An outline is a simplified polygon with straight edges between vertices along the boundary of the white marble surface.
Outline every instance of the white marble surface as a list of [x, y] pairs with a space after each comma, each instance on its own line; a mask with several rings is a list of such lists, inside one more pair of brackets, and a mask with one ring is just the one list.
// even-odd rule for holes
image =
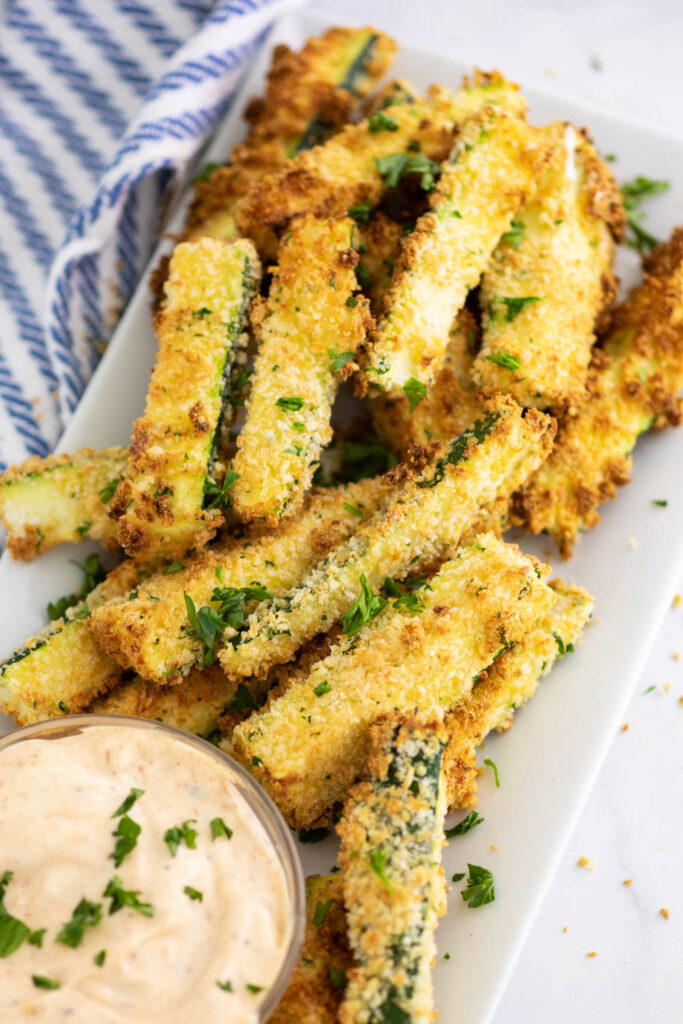
[[[624, 720], [628, 730], [619, 731], [499, 1008], [493, 1024], [614, 1024], [653, 1024], [683, 1020], [683, 988], [680, 959], [683, 942], [683, 873], [679, 867], [683, 849], [683, 705], [683, 606], [669, 612]], [[683, 135], [681, 52], [683, 48], [683, 4], [678, 0], [489, 0], [473, 0], [467, 5], [437, 0], [326, 0], [311, 5], [341, 22], [372, 23], [417, 46], [429, 47], [484, 68], [497, 66], [510, 76], [543, 88], [586, 99]], [[441, 1016], [445, 1024], [457, 1022], [457, 1007]], [[580, 856], [590, 858], [595, 870], [576, 865]], [[660, 915], [660, 907], [671, 911], [668, 921]], [[680, 649], [681, 661], [671, 656]]]

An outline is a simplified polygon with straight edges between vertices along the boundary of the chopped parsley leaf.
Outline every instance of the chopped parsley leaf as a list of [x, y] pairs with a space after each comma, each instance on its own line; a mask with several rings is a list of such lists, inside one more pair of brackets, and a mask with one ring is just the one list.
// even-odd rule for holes
[[459, 823], [452, 828], [445, 831], [446, 838], [453, 838], [465, 834], [472, 829], [482, 823], [485, 819], [479, 816], [477, 811], [473, 810]]
[[347, 502], [343, 502], [343, 507], [346, 511], [359, 518], [363, 518], [363, 513], [361, 509]]
[[371, 206], [369, 198], [366, 199], [347, 210], [348, 216], [360, 223], [366, 223], [370, 220]]
[[345, 989], [348, 983], [348, 978], [346, 972], [342, 969], [338, 969], [329, 964], [327, 964], [328, 973], [330, 981], [334, 989]]
[[130, 792], [118, 808], [112, 815], [112, 818], [121, 816], [127, 813], [133, 806], [140, 797], [144, 794], [144, 790], [136, 788], [131, 788]]
[[230, 508], [230, 499], [227, 493], [240, 476], [230, 467], [228, 467], [223, 483], [219, 485], [211, 480], [207, 479], [204, 491], [203, 507], [206, 509], [219, 508]]
[[346, 300], [345, 305], [350, 308], [355, 308], [358, 304], [358, 299], [354, 296], [349, 296]]
[[556, 642], [560, 656], [564, 656], [566, 653], [570, 653], [574, 651], [574, 646], [572, 643], [566, 644], [565, 643], [560, 635], [555, 631], [553, 631], [553, 636]]
[[224, 835], [228, 840], [232, 838], [233, 834], [233, 830], [229, 827], [221, 817], [216, 817], [210, 821], [210, 827], [212, 842]]
[[512, 322], [519, 316], [524, 309], [531, 305], [542, 301], [543, 297], [535, 296], [521, 296], [517, 297], [501, 297], [498, 301], [506, 306], [506, 313], [505, 318], [507, 322]]
[[656, 499], [652, 501], [652, 505], [659, 507], [667, 507], [668, 503], [668, 500]]
[[69, 708], [65, 703], [63, 700], [59, 700], [58, 706], [59, 710], [63, 712], [65, 714], [69, 714]]
[[650, 685], [644, 692], [643, 690], [643, 695], [645, 695], [655, 690], [657, 686], [653, 685]]
[[30, 933], [27, 940], [30, 946], [31, 945], [42, 949], [43, 939], [47, 929], [46, 928], [42, 928]]
[[386, 598], [373, 592], [368, 583], [365, 575], [361, 574], [360, 582], [361, 588], [359, 596], [349, 609], [342, 617], [342, 632], [348, 636], [353, 637], [359, 632], [363, 625], [370, 621], [380, 613], [388, 603]]
[[174, 561], [164, 569], [162, 574], [165, 576], [176, 574], [184, 569], [184, 565], [178, 561]]
[[360, 261], [355, 269], [355, 273], [358, 283], [362, 289], [368, 289], [372, 287], [373, 279], [371, 274], [367, 266], [364, 262]]
[[123, 477], [119, 476], [106, 483], [98, 492], [100, 498], [103, 504], [107, 504], [113, 497], [120, 482], [122, 481]]
[[492, 768], [494, 775], [496, 788], [500, 788], [500, 783], [499, 772], [497, 766], [493, 760], [489, 758], [487, 758], [482, 762], [486, 765]]
[[512, 220], [510, 229], [502, 235], [502, 241], [516, 248], [518, 248], [524, 239], [525, 231], [525, 222], [518, 220]]
[[452, 882], [457, 882], [461, 880], [465, 877], [465, 872], [461, 872], [453, 874], [452, 878]]
[[61, 988], [61, 983], [53, 979], [39, 975], [32, 975], [32, 981], [35, 987], [38, 988], [48, 990], [56, 990]]
[[164, 841], [167, 844], [172, 856], [175, 857], [179, 847], [183, 841], [189, 849], [195, 850], [197, 833], [191, 826], [195, 819], [188, 819], [179, 826], [175, 826], [167, 830], [164, 835]]
[[626, 239], [626, 244], [639, 251], [652, 249], [658, 243], [658, 239], [647, 231], [642, 225], [643, 214], [638, 209], [644, 201], [666, 191], [670, 188], [670, 182], [665, 180], [653, 179], [643, 176], [637, 176], [631, 181], [621, 184], [621, 191], [623, 203], [626, 213], [627, 225], [630, 232]]
[[420, 174], [420, 186], [425, 191], [432, 191], [441, 172], [440, 166], [423, 154], [408, 155], [407, 153], [395, 153], [374, 159], [379, 171], [382, 176], [387, 187], [396, 187], [405, 175], [414, 174]]
[[521, 364], [519, 359], [506, 352], [495, 352], [485, 356], [486, 359], [499, 366], [514, 372], [518, 369]]
[[101, 904], [92, 902], [83, 897], [74, 910], [70, 921], [63, 925], [56, 937], [56, 941], [73, 948], [79, 946], [83, 939], [86, 927], [93, 927], [100, 923], [102, 915]]
[[233, 992], [232, 982], [228, 981], [217, 981], [216, 983], [219, 988], [224, 991], [229, 992]]
[[192, 180], [192, 184], [208, 181], [215, 170], [224, 165], [216, 162], [209, 162], [204, 167]]
[[0, 878], [0, 958], [6, 958], [14, 952], [32, 934], [28, 926], [8, 912], [4, 905], [4, 896], [7, 885], [12, 881], [13, 871], [5, 871]]
[[297, 396], [292, 396], [290, 397], [280, 397], [274, 404], [285, 411], [299, 411], [304, 405], [304, 398]]
[[188, 885], [184, 887], [183, 891], [190, 899], [194, 901], [203, 902], [203, 893], [200, 891]]
[[115, 875], [108, 883], [102, 895], [111, 899], [109, 911], [109, 915], [116, 913], [124, 907], [128, 907], [138, 912], [144, 916], [152, 917], [154, 913], [153, 907], [148, 903], [143, 902], [138, 899], [139, 891], [124, 889], [122, 881], [119, 876]]
[[415, 378], [411, 376], [405, 383], [402, 389], [404, 393], [409, 400], [410, 406], [410, 414], [414, 411], [418, 404], [427, 397], [427, 389], [426, 385]]
[[469, 908], [476, 908], [494, 901], [495, 897], [494, 879], [490, 870], [472, 864], [468, 864], [469, 875], [466, 888], [461, 893], [463, 900], [468, 901]]
[[313, 924], [318, 927], [323, 924], [332, 906], [335, 901], [334, 898], [330, 898], [324, 903], [317, 901], [313, 917]]
[[403, 610], [409, 613], [418, 613], [423, 611], [425, 607], [424, 601], [418, 594], [409, 592], [401, 595], [394, 601], [393, 608]]
[[370, 867], [390, 893], [393, 891], [391, 883], [386, 873], [386, 868], [388, 857], [386, 852], [382, 846], [372, 851], [370, 855]]
[[399, 126], [397, 121], [390, 117], [380, 110], [373, 114], [368, 120], [368, 126], [370, 133], [374, 134], [383, 131], [387, 131], [394, 132], [398, 130]]
[[141, 831], [141, 826], [127, 815], [123, 815], [118, 822], [117, 829], [113, 832], [113, 836], [117, 839], [113, 853], [109, 855], [114, 861], [116, 867], [119, 867], [123, 861], [133, 850], [137, 844], [138, 837]]
[[245, 988], [252, 994], [256, 994], [263, 991], [263, 986], [256, 985], [247, 983]]
[[340, 354], [333, 348], [328, 349], [328, 354], [332, 360], [331, 369], [331, 373], [337, 373], [350, 361], [354, 359], [354, 353], [347, 351]]
[[51, 620], [62, 618], [68, 609], [76, 605], [88, 595], [98, 584], [104, 580], [106, 573], [97, 554], [93, 553], [87, 556], [83, 564], [71, 559], [72, 563], [82, 570], [84, 576], [82, 586], [78, 592], [61, 597], [55, 602], [48, 602], [47, 611]]
[[93, 959], [96, 966], [100, 967], [104, 965], [107, 955], [107, 951], [103, 949], [96, 954]]
[[227, 711], [238, 712], [249, 710], [254, 710], [258, 709], [258, 704], [252, 694], [244, 684], [240, 683], [237, 687], [234, 697], [227, 707]]
[[316, 696], [320, 697], [329, 692], [331, 688], [329, 682], [326, 680], [324, 680], [316, 686], [315, 686], [313, 691]]

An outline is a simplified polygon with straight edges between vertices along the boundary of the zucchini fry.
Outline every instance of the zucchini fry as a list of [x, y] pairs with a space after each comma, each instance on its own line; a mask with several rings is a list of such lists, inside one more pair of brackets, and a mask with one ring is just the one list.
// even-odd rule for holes
[[380, 439], [399, 453], [406, 453], [411, 444], [426, 445], [433, 441], [445, 442], [461, 433], [472, 421], [483, 415], [483, 403], [472, 382], [472, 368], [479, 329], [473, 316], [464, 308], [457, 314], [452, 326], [443, 362], [426, 397], [411, 410], [411, 402], [405, 394], [394, 398], [375, 393], [370, 396], [373, 422]]
[[534, 409], [525, 414], [513, 401], [502, 396], [488, 404], [486, 416], [448, 445], [434, 446], [425, 466], [424, 453], [416, 452], [417, 463], [402, 485], [366, 523], [360, 523], [356, 532], [307, 573], [290, 592], [260, 606], [239, 630], [226, 630], [219, 657], [228, 676], [263, 675], [272, 665], [289, 661], [301, 645], [339, 620], [359, 596], [362, 577], [374, 592], [382, 586], [387, 575], [400, 579], [433, 564], [461, 541], [462, 536], [489, 504], [510, 494], [547, 456], [554, 431], [554, 422]]
[[185, 596], [198, 608], [211, 605], [215, 587], [240, 588], [253, 586], [256, 581], [273, 593], [280, 594], [295, 586], [311, 567], [337, 544], [342, 543], [378, 508], [394, 487], [393, 476], [312, 492], [298, 518], [283, 524], [278, 531], [228, 542], [182, 567], [179, 562], [150, 577], [139, 587], [135, 598], [111, 603], [95, 612], [88, 625], [100, 645], [124, 667], [132, 669], [144, 678], [160, 683], [178, 683], [191, 668], [202, 664], [209, 653], [204, 643], [192, 634]]
[[14, 718], [18, 725], [25, 725], [70, 713], [82, 712], [94, 698], [112, 688], [121, 678], [121, 668], [100, 649], [86, 627], [87, 617], [100, 604], [131, 590], [140, 579], [140, 572], [133, 562], [124, 562], [88, 595], [80, 607], [69, 609], [65, 617], [52, 622], [43, 630], [29, 639], [7, 659], [0, 664], [0, 710]]
[[308, 828], [346, 794], [356, 778], [363, 776], [369, 745], [369, 726], [385, 713], [410, 713], [417, 707], [421, 716], [442, 718], [446, 710], [464, 699], [471, 690], [473, 679], [512, 643], [520, 642], [552, 603], [552, 593], [542, 580], [544, 572], [538, 564], [490, 534], [481, 534], [470, 547], [460, 548], [430, 581], [430, 589], [420, 590], [420, 605], [412, 611], [390, 604], [352, 636], [344, 636], [327, 657], [316, 663], [306, 678], [294, 682], [284, 693], [235, 729], [233, 740], [235, 753], [263, 784], [294, 828]]
[[112, 512], [118, 519], [118, 540], [128, 553], [145, 562], [168, 561], [208, 542], [223, 521], [221, 484], [224, 467], [220, 460], [220, 439], [223, 407], [228, 393], [230, 366], [235, 350], [243, 345], [246, 312], [260, 280], [260, 262], [248, 239], [230, 244], [206, 238], [177, 246], [172, 257], [164, 305], [155, 322], [160, 345], [149, 388], [145, 415], [134, 424], [128, 468], [112, 502]]
[[384, 295], [388, 289], [399, 252], [401, 239], [406, 231], [404, 226], [392, 220], [381, 212], [376, 212], [366, 225], [362, 223], [357, 226], [359, 241], [358, 250], [362, 255], [359, 265], [366, 269], [359, 272], [368, 283], [364, 287], [369, 298], [372, 315], [379, 316], [382, 312]]
[[[454, 93], [437, 85], [429, 88], [426, 100], [398, 103], [391, 107], [389, 116], [380, 121], [374, 116], [346, 127], [323, 145], [301, 153], [277, 173], [265, 175], [236, 207], [236, 220], [241, 232], [254, 240], [260, 252], [269, 252], [273, 233], [280, 234], [295, 215], [306, 213], [322, 216], [341, 216], [359, 204], [377, 205], [386, 186], [377, 160], [418, 152], [429, 160], [440, 162], [446, 158], [452, 146], [455, 127], [483, 103], [490, 103], [489, 92], [476, 85], [468, 85]], [[504, 83], [494, 98], [517, 109], [520, 104], [516, 87]]]
[[392, 718], [371, 728], [370, 781], [359, 783], [351, 792], [337, 830], [341, 838], [340, 863], [350, 945], [357, 965], [351, 970], [339, 1017], [340, 1024], [384, 1024], [388, 1021], [413, 1022], [434, 1020], [431, 968], [436, 952], [434, 936], [438, 917], [446, 912], [446, 886], [441, 861], [445, 804], [441, 767], [446, 739], [442, 724], [409, 718]]
[[244, 425], [238, 439], [238, 450], [231, 465], [237, 477], [231, 491], [232, 505], [239, 519], [246, 522], [260, 520], [272, 526], [301, 507], [322, 451], [332, 438], [331, 413], [338, 386], [340, 365], [352, 362], [371, 322], [366, 298], [353, 295], [358, 287], [354, 270], [359, 258], [352, 246], [353, 223], [347, 218], [327, 221], [306, 217], [295, 220], [281, 246], [267, 303], [258, 306], [258, 348]]
[[228, 163], [212, 169], [196, 183], [195, 198], [190, 210], [184, 237], [207, 236], [228, 239], [238, 235], [234, 217], [234, 206], [265, 173], [271, 173], [298, 153], [323, 141], [350, 120], [356, 102], [367, 94], [388, 69], [396, 49], [395, 43], [387, 36], [371, 28], [331, 28], [319, 37], [311, 37], [300, 52], [292, 52], [285, 44], [275, 47], [264, 98], [251, 100], [244, 115], [252, 128], [244, 142], [234, 147]]
[[683, 228], [676, 228], [669, 241], [657, 247], [645, 266], [644, 280], [615, 311], [603, 350], [595, 350], [587, 382], [588, 398], [575, 416], [562, 419], [553, 451], [549, 459], [513, 499], [513, 520], [536, 534], [545, 530], [554, 538], [564, 557], [569, 557], [578, 531], [589, 528], [599, 521], [597, 505], [615, 496], [617, 487], [629, 483], [632, 463], [631, 453], [639, 435], [653, 426], [678, 425], [681, 419], [679, 392], [683, 386]]
[[521, 118], [489, 105], [473, 115], [463, 124], [458, 139], [443, 167], [442, 175], [430, 200], [430, 211], [418, 219], [415, 230], [404, 238], [398, 263], [385, 302], [386, 313], [377, 328], [366, 371], [367, 385], [395, 396], [412, 391], [423, 396], [441, 365], [455, 314], [464, 304], [468, 291], [476, 285], [501, 235], [507, 231], [518, 207], [524, 200], [549, 155], [549, 148], [538, 129], [531, 128]]
[[336, 1024], [347, 975], [352, 963], [347, 937], [341, 874], [332, 874], [327, 876], [312, 875], [306, 878], [306, 929], [299, 960], [283, 996], [269, 1021], [273, 1024]]
[[542, 621], [529, 632], [521, 643], [506, 651], [475, 682], [471, 695], [465, 702], [448, 712], [444, 720], [448, 743], [443, 762], [448, 809], [468, 809], [476, 807], [478, 768], [475, 750], [493, 729], [503, 732], [510, 727], [515, 712], [533, 696], [542, 679], [549, 673], [556, 662], [577, 644], [592, 612], [593, 600], [584, 589], [554, 579], [549, 585], [553, 593], [553, 603]]
[[591, 143], [572, 126], [557, 122], [542, 131], [552, 147], [552, 158], [539, 179], [537, 190], [517, 214], [511, 231], [503, 236], [482, 279], [480, 296], [483, 318], [483, 344], [474, 366], [474, 379], [487, 395], [504, 390], [522, 405], [559, 411], [578, 407], [584, 397], [586, 375], [599, 316], [616, 295], [616, 283], [611, 268], [614, 251], [612, 232], [623, 235], [624, 217], [618, 186], [606, 164], [601, 160]]
[[88, 538], [100, 541], [107, 547], [116, 547], [116, 526], [108, 514], [107, 507], [128, 464], [128, 449], [113, 447], [101, 450], [83, 449], [71, 455], [51, 455], [46, 458], [33, 457], [20, 465], [9, 468], [0, 478], [0, 518], [8, 533], [7, 546], [14, 559], [30, 561], [56, 544], [79, 541]]

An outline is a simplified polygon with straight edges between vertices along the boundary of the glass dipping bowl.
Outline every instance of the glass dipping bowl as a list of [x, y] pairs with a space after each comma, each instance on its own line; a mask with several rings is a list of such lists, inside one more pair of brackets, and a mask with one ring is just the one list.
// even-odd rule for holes
[[259, 1023], [264, 1024], [269, 1018], [283, 995], [298, 959], [304, 932], [306, 903], [304, 877], [298, 853], [289, 828], [273, 801], [244, 768], [228, 755], [205, 740], [170, 726], [150, 720], [126, 716], [99, 714], [76, 714], [18, 728], [0, 737], [0, 765], [3, 751], [12, 745], [33, 739], [54, 740], [80, 733], [87, 728], [105, 726], [125, 729], [160, 730], [175, 742], [189, 746], [220, 765], [222, 771], [227, 771], [230, 779], [260, 823], [283, 870], [289, 902], [290, 937], [280, 969], [263, 1002], [259, 1008]]

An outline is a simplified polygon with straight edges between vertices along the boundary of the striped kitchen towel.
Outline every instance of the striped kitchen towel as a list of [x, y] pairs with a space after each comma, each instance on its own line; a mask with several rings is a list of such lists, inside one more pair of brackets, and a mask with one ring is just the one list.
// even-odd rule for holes
[[0, 6], [0, 391], [0, 469], [31, 454], [45, 455], [52, 449], [76, 405], [153, 248], [161, 207], [182, 187], [188, 170], [228, 107], [245, 66], [271, 21], [298, 0], [50, 0], [8, 0]]

